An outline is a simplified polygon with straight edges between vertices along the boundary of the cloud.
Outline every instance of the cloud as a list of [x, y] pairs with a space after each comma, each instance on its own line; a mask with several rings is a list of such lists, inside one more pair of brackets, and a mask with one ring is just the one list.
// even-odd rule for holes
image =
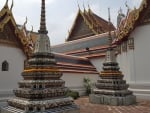
[[78, 13], [74, 12], [70, 14], [66, 19], [68, 21], [72, 21], [74, 18], [75, 20], [75, 18], [77, 14]]

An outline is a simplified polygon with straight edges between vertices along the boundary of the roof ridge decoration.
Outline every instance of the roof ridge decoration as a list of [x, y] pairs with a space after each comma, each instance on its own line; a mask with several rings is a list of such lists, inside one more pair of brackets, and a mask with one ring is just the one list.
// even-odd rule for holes
[[120, 43], [120, 41], [127, 37], [131, 32], [132, 31], [134, 30], [137, 24], [137, 22], [140, 18], [140, 16], [143, 10], [148, 7], [148, 0], [143, 0], [139, 8], [137, 9], [134, 8], [132, 11], [130, 11], [126, 17], [125, 21], [124, 19], [125, 23], [122, 24], [124, 25], [120, 25], [117, 31], [117, 40], [116, 38], [115, 43]]
[[14, 5], [14, 0], [12, 0], [12, 2], [10, 10], [11, 12]]
[[80, 9], [80, 6], [77, 0], [78, 9]]
[[[94, 28], [95, 30], [97, 33], [97, 34], [101, 33], [99, 28], [102, 28], [101, 27], [98, 21], [98, 20], [93, 16], [97, 14], [94, 14], [92, 10], [90, 8], [88, 11], [88, 14], [92, 21], [93, 26], [93, 30]], [[102, 29], [101, 29], [102, 31], [103, 33], [104, 31]], [[102, 17], [101, 19], [103, 20]]]
[[[93, 25], [92, 19], [93, 18], [89, 17], [89, 12], [87, 12], [86, 9], [83, 13], [82, 11], [82, 15], [84, 19], [84, 20], [89, 27], [94, 33], [95, 34], [100, 34], [98, 33], [97, 32], [94, 28], [94, 23]], [[87, 17], [90, 19], [88, 20], [85, 16], [87, 13]], [[91, 24], [90, 22], [91, 19]]]
[[4, 6], [6, 9], [8, 6], [8, 0], [6, 0], [6, 2]]
[[27, 15], [26, 18], [22, 28], [23, 30], [25, 28], [28, 21]]

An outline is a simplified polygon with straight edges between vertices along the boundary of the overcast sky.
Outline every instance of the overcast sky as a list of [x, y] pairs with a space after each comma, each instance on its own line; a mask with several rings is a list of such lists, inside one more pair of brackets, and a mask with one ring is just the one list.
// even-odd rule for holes
[[[138, 8], [142, 0], [51, 0], [46, 0], [46, 13], [47, 17], [46, 18], [47, 24], [47, 28], [49, 32], [49, 36], [51, 41], [51, 45], [56, 45], [64, 42], [68, 35], [68, 30], [72, 28], [71, 27], [77, 14], [78, 8], [78, 4], [79, 4], [81, 9], [83, 9], [83, 3], [86, 9], [88, 9], [88, 4], [89, 4], [94, 13], [95, 13], [103, 18], [107, 20], [108, 16], [107, 10], [109, 6], [111, 9], [111, 20], [116, 26], [116, 17], [119, 9], [122, 8], [124, 13], [126, 14], [127, 9], [125, 6], [125, 2], [127, 1], [128, 5], [132, 10], [135, 6], [136, 7]], [[23, 24], [27, 15], [27, 19], [28, 17], [27, 29], [30, 30], [32, 25], [33, 25], [34, 29], [34, 31], [37, 31], [39, 28], [40, 14], [41, 0], [14, 0], [13, 14], [17, 24]], [[4, 5], [6, 0], [0, 0], [0, 7], [1, 9]], [[11, 6], [11, 0], [9, 0], [9, 6]]]

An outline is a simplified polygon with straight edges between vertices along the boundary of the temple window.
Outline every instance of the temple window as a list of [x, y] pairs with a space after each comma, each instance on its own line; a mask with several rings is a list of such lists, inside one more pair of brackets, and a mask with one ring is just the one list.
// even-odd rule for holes
[[33, 111], [33, 107], [29, 107], [29, 111]]
[[47, 43], [46, 46], [47, 50], [49, 50], [49, 45]]
[[123, 42], [122, 47], [122, 51], [125, 52], [127, 51], [127, 42], [125, 42], [127, 41]]
[[42, 85], [39, 85], [39, 89], [42, 89], [43, 88]]
[[130, 37], [128, 41], [128, 45], [129, 49], [134, 49], [134, 38], [132, 37]]
[[121, 53], [121, 45], [118, 45], [117, 48], [118, 55], [119, 54]]
[[8, 71], [9, 69], [9, 63], [7, 61], [3, 61], [5, 62], [2, 62], [2, 71]]
[[33, 85], [33, 88], [36, 89], [36, 85]]
[[37, 111], [39, 112], [41, 110], [40, 107], [37, 107]]

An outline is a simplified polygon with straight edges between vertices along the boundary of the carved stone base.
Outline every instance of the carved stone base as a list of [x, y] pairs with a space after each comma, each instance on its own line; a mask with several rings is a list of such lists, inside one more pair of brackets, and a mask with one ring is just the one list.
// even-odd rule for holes
[[124, 97], [120, 97], [110, 96], [105, 95], [91, 94], [89, 97], [89, 101], [92, 103], [97, 104], [112, 105], [116, 106], [127, 105], [135, 104], [136, 102], [136, 97], [133, 95], [129, 95]]
[[[69, 105], [71, 106], [67, 106], [56, 108], [55, 108], [48, 110], [42, 112], [42, 113], [81, 113], [79, 111], [79, 107], [75, 105]], [[40, 110], [40, 112], [36, 111], [38, 112], [26, 112], [22, 110], [9, 106], [8, 107], [2, 108], [0, 113], [41, 113], [41, 112]]]

